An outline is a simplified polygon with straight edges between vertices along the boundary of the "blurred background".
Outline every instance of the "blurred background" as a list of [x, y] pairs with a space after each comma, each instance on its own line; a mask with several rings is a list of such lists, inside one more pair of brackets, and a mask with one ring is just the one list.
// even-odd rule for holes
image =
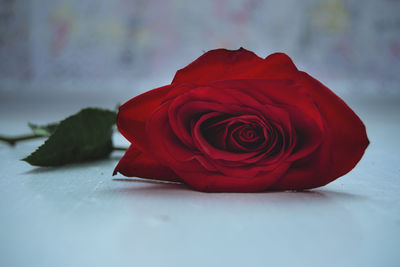
[[27, 91], [76, 92], [86, 91], [106, 94], [117, 93], [122, 96], [111, 100], [120, 100], [171, 82], [176, 70], [183, 67], [208, 50], [218, 48], [236, 49], [242, 46], [264, 58], [272, 52], [285, 52], [293, 59], [298, 68], [308, 72], [342, 96], [397, 97], [400, 93], [400, 0], [284, 0], [217, 0], [195, 1], [171, 0], [158, 1], [152, 0], [117, 0], [113, 1], [97, 0], [0, 0], [0, 91], [23, 93]]

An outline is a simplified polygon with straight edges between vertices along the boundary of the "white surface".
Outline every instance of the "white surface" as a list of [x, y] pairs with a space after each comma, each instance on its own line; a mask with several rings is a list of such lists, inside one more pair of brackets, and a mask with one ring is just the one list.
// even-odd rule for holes
[[[23, 142], [13, 148], [0, 143], [0, 266], [41, 266], [273, 266], [400, 266], [400, 221], [399, 194], [400, 190], [399, 123], [399, 108], [394, 105], [373, 106], [358, 105], [354, 107], [366, 124], [371, 144], [359, 165], [347, 175], [324, 187], [307, 192], [290, 192], [247, 194], [210, 194], [191, 191], [182, 186], [132, 182], [113, 181], [111, 173], [122, 153], [114, 153], [110, 159], [96, 162], [59, 168], [36, 168], [18, 160], [35, 149], [42, 141]], [[28, 131], [25, 122], [30, 121], [41, 123], [55, 121], [75, 111], [77, 107], [101, 103], [95, 99], [86, 100], [82, 97], [65, 104], [59, 101], [67, 101], [65, 96], [60, 96], [50, 105], [41, 105], [39, 96], [35, 101], [32, 94], [6, 100], [4, 92], [0, 107], [0, 133], [22, 133]], [[118, 100], [111, 97], [106, 100], [112, 103]]]

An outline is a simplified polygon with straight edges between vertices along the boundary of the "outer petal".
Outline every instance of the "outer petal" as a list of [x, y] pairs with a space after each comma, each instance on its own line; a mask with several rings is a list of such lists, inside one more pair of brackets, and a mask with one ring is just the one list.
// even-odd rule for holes
[[143, 153], [132, 145], [131, 145], [128, 150], [121, 159], [115, 169], [113, 175], [114, 175], [118, 172], [125, 176], [132, 177], [136, 177], [154, 179], [168, 181], [179, 182], [183, 181], [170, 169], [158, 163], [158, 161]]
[[344, 101], [337, 96], [329, 89], [315, 79], [303, 72], [299, 72], [302, 84], [306, 88], [316, 104], [325, 123], [325, 131], [327, 135], [316, 153], [300, 161], [289, 169], [285, 176], [280, 179], [272, 188], [277, 190], [288, 189], [306, 189], [318, 187], [325, 185], [350, 171], [358, 163], [365, 151], [369, 143], [364, 125], [357, 115], [347, 106]]
[[336, 178], [345, 174], [355, 167], [355, 166], [361, 158], [369, 144], [365, 126], [361, 120], [347, 104], [321, 83], [304, 72], [300, 72], [304, 86], [308, 89], [309, 93], [314, 100], [321, 114], [325, 119], [328, 130], [331, 134], [332, 146], [332, 157], [330, 177], [324, 181], [323, 185], [328, 183]]
[[181, 83], [206, 84], [214, 81], [236, 79], [280, 79], [291, 78], [297, 74], [297, 69], [289, 57], [282, 53], [278, 53], [272, 54], [265, 59], [260, 58], [254, 53], [242, 48], [235, 50], [220, 49], [212, 50], [204, 54], [187, 66], [177, 72], [173, 80], [172, 84]]
[[246, 179], [233, 177], [211, 172], [207, 173], [199, 172], [188, 172], [178, 171], [179, 175], [186, 181], [189, 186], [197, 190], [205, 192], [243, 192], [241, 193], [250, 192], [259, 192], [269, 190], [271, 185], [275, 183], [287, 170], [290, 165], [286, 163], [282, 164], [272, 171], [256, 177], [250, 179]]
[[331, 167], [332, 152], [331, 142], [329, 138], [325, 138], [324, 143], [319, 146], [318, 150], [313, 153], [307, 157], [294, 162], [289, 169], [277, 182], [268, 189], [273, 190], [294, 190], [309, 189], [321, 186], [327, 183], [327, 179], [330, 177], [329, 175]]
[[151, 114], [161, 103], [165, 95], [170, 91], [171, 87], [172, 86], [168, 85], [158, 88], [157, 88], [142, 94], [130, 100], [124, 104], [120, 107], [116, 122], [119, 130], [123, 136], [140, 148], [142, 151], [146, 151], [147, 138], [147, 134], [145, 132], [145, 125], [146, 121]]

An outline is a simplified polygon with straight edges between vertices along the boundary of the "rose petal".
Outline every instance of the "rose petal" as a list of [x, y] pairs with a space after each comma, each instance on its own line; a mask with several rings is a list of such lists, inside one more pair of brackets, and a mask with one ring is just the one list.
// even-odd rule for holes
[[205, 192], [258, 192], [268, 190], [272, 184], [273, 184], [286, 172], [290, 165], [286, 163], [280, 165], [272, 171], [261, 174], [256, 177], [243, 178], [239, 178], [211, 172], [206, 174], [203, 172], [193, 172], [177, 171], [180, 177], [182, 177], [188, 185], [197, 190]]
[[236, 50], [218, 49], [209, 51], [201, 56], [183, 69], [177, 71], [172, 83], [189, 83], [202, 84], [218, 80], [237, 79], [243, 73], [256, 64], [262, 62], [263, 60], [252, 52], [242, 48]]
[[170, 85], [157, 88], [145, 93], [138, 96], [130, 100], [121, 106], [119, 110], [116, 122], [119, 130], [124, 137], [128, 139], [131, 143], [135, 143], [142, 151], [145, 151], [147, 146], [147, 135], [145, 132], [145, 124], [147, 120], [150, 115], [161, 103], [165, 95], [172, 89]]
[[204, 54], [187, 66], [177, 72], [173, 80], [172, 84], [182, 83], [205, 84], [216, 81], [238, 79], [283, 79], [297, 75], [297, 69], [290, 58], [286, 55], [282, 53], [276, 53], [269, 56], [265, 59], [260, 58], [254, 53], [242, 48], [235, 50], [220, 49], [212, 50]]
[[[230, 81], [222, 81], [213, 83], [212, 86], [215, 91], [234, 96], [240, 105], [246, 105], [248, 100], [241, 102], [241, 99], [244, 99], [243, 95], [258, 100], [259, 103], [263, 105], [271, 103], [274, 106], [283, 108], [286, 106], [292, 106], [296, 107], [303, 112], [306, 116], [311, 118], [322, 127], [322, 122], [321, 117], [315, 103], [310, 95], [308, 90], [300, 83], [290, 80], [232, 80]], [[255, 107], [258, 104], [252, 103]]]
[[296, 137], [296, 142], [295, 147], [293, 151], [288, 160], [293, 161], [304, 157], [316, 150], [323, 140], [325, 132], [323, 127], [321, 128], [319, 124], [306, 115], [299, 109], [289, 106], [285, 108], [289, 113]]
[[348, 107], [346, 103], [321, 83], [310, 76], [306, 73], [300, 72], [302, 76], [302, 82], [315, 102], [321, 114], [324, 118], [332, 141], [332, 155], [330, 173], [320, 182], [321, 186], [330, 182], [338, 177], [343, 175], [352, 170], [361, 158], [369, 144], [369, 141], [366, 132], [365, 126], [353, 110]]
[[329, 176], [331, 165], [332, 156], [331, 149], [331, 142], [328, 137], [323, 139], [323, 143], [311, 154], [306, 157], [299, 160], [293, 162], [287, 173], [280, 178], [275, 184], [271, 186], [270, 190], [294, 190], [309, 189], [317, 187], [322, 186]]
[[163, 165], [170, 166], [173, 170], [177, 169], [197, 171], [203, 170], [215, 171], [215, 168], [211, 165], [207, 165], [207, 161], [202, 161], [203, 156], [197, 151], [188, 147], [180, 140], [177, 137], [171, 128], [168, 116], [169, 103], [164, 103], [151, 115], [146, 124], [146, 131], [148, 134], [148, 139], [152, 142], [149, 142], [149, 146], [147, 151], [157, 158]]
[[177, 175], [169, 168], [162, 165], [156, 160], [146, 154], [143, 153], [132, 145], [131, 145], [119, 162], [114, 171], [113, 175], [117, 174], [117, 172], [129, 177], [136, 177], [152, 179], [177, 182], [182, 182], [178, 175]]
[[338, 97], [334, 93], [312, 77], [305, 73], [301, 72], [302, 78], [302, 82], [315, 102], [325, 123], [324, 126], [324, 137], [321, 144], [315, 152], [304, 158], [294, 163], [286, 174], [275, 184], [271, 188], [275, 190], [290, 189], [308, 189], [318, 187], [325, 185], [350, 171], [358, 163], [365, 151], [369, 143], [364, 124], [352, 110]]

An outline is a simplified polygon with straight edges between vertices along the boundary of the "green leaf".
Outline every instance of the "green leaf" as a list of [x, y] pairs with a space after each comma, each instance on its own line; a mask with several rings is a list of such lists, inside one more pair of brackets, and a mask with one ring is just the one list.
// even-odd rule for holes
[[60, 122], [51, 135], [45, 142], [45, 143], [30, 155], [23, 160], [33, 165], [40, 166], [54, 166], [63, 165], [69, 163], [80, 162], [108, 157], [112, 150], [112, 127], [115, 123], [116, 117], [116, 112], [97, 108], [86, 108]]
[[48, 137], [52, 135], [55, 131], [58, 125], [58, 123], [54, 123], [46, 125], [38, 125], [30, 123], [28, 123], [28, 125], [32, 131], [34, 135]]

